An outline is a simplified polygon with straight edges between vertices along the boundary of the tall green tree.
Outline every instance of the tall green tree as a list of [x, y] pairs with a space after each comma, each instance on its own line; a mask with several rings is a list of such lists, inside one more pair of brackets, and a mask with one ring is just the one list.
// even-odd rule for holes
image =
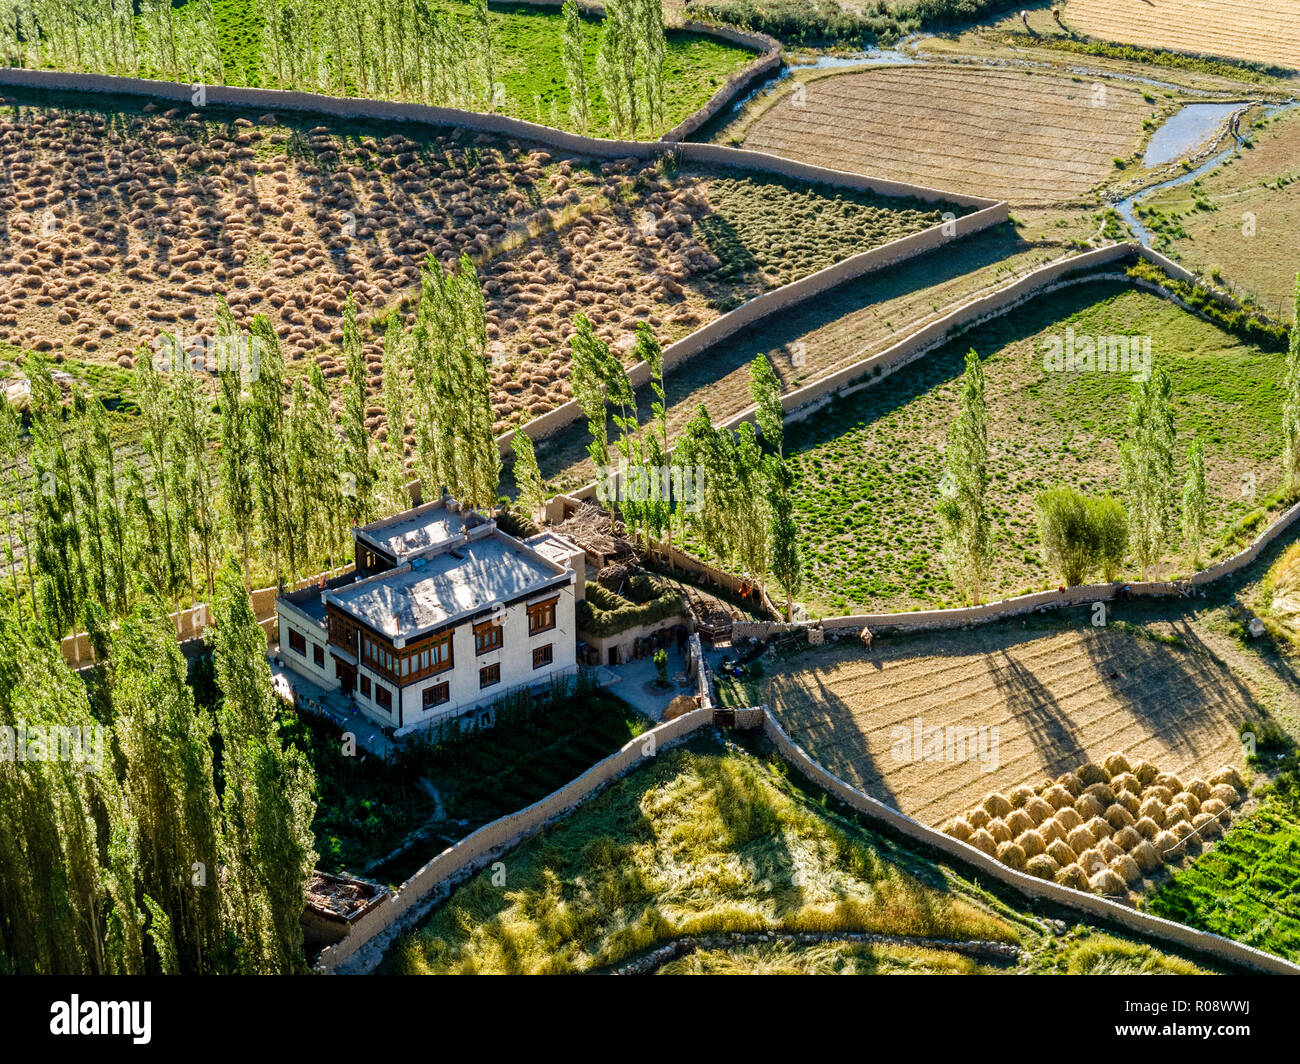
[[250, 385], [251, 396], [250, 425], [251, 452], [259, 520], [263, 537], [270, 550], [277, 584], [283, 587], [286, 564], [289, 573], [296, 577], [301, 549], [293, 504], [293, 488], [290, 475], [287, 416], [285, 404], [284, 363], [279, 340], [265, 315], [257, 315], [253, 320], [251, 340], [254, 346], [258, 369]]
[[222, 893], [223, 921], [238, 971], [285, 974], [305, 970], [301, 920], [304, 892], [316, 859], [311, 828], [314, 811], [312, 770], [298, 749], [283, 742], [278, 731], [265, 634], [258, 624], [239, 567], [231, 559], [220, 574], [214, 602], [212, 640], [217, 686], [222, 696], [217, 715], [217, 732], [221, 740], [222, 764], [220, 853], [225, 877]]
[[1195, 437], [1188, 450], [1188, 467], [1183, 489], [1182, 504], [1182, 531], [1191, 548], [1193, 569], [1200, 569], [1202, 543], [1208, 520], [1208, 492], [1202, 442]]
[[1295, 306], [1290, 334], [1285, 378], [1282, 422], [1283, 443], [1284, 487], [1289, 497], [1294, 497], [1300, 490], [1300, 274], [1296, 275]]
[[546, 501], [545, 492], [532, 440], [522, 428], [517, 428], [512, 436], [512, 446], [515, 457], [514, 468], [514, 477], [518, 491], [518, 503], [531, 516], [540, 511]]
[[940, 497], [937, 509], [943, 541], [943, 556], [953, 583], [972, 605], [980, 603], [982, 587], [991, 565], [993, 550], [992, 524], [986, 500], [989, 460], [984, 372], [978, 356], [972, 349], [966, 354], [965, 371], [960, 385], [958, 413], [949, 430], [945, 455], [945, 474], [940, 485]]
[[343, 339], [343, 355], [346, 373], [346, 383], [343, 402], [343, 440], [342, 469], [344, 474], [343, 491], [352, 525], [364, 525], [375, 516], [375, 473], [369, 432], [366, 423], [366, 412], [368, 396], [368, 374], [354, 299], [349, 293], [344, 310]]
[[570, 118], [575, 128], [584, 135], [588, 132], [590, 108], [584, 54], [584, 38], [581, 14], [575, 0], [565, 0], [562, 6], [563, 25], [562, 42], [562, 55], [569, 100]]
[[382, 399], [385, 413], [386, 433], [383, 456], [382, 499], [381, 508], [385, 515], [408, 509], [411, 501], [406, 470], [406, 436], [410, 405], [409, 398], [409, 369], [406, 363], [405, 344], [400, 317], [394, 312], [388, 319], [382, 359]]
[[1128, 439], [1121, 447], [1121, 463], [1130, 527], [1130, 544], [1145, 580], [1150, 567], [1160, 559], [1176, 528], [1175, 495], [1175, 426], [1171, 403], [1172, 387], [1168, 372], [1157, 366], [1147, 379], [1137, 382], [1130, 402]]
[[255, 488], [251, 404], [247, 383], [252, 377], [252, 348], [248, 335], [238, 330], [225, 299], [219, 297], [215, 316], [218, 360], [218, 400], [220, 459], [218, 467], [221, 505], [227, 526], [239, 537], [242, 569], [248, 575], [250, 556], [249, 540], [255, 518], [257, 497]]

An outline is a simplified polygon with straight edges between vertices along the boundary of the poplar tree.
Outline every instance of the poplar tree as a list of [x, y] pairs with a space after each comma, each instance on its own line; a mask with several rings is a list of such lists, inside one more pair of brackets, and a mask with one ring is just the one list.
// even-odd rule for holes
[[23, 459], [20, 446], [21, 434], [21, 418], [11, 403], [6, 400], [0, 405], [0, 480], [0, 503], [5, 525], [5, 558], [8, 567], [17, 617], [21, 625], [23, 619], [22, 600], [18, 580], [18, 567], [15, 543], [21, 548], [29, 587], [34, 587], [28, 513], [27, 489], [22, 467]]
[[597, 470], [598, 482], [603, 487], [605, 478], [601, 475], [609, 466], [608, 423], [604, 385], [605, 375], [604, 365], [610, 356], [607, 346], [595, 334], [592, 324], [584, 313], [579, 312], [573, 319], [574, 331], [570, 338], [571, 362], [571, 385], [573, 397], [586, 418], [590, 440], [587, 447], [588, 454]]
[[1294, 497], [1300, 490], [1300, 273], [1297, 273], [1293, 322], [1290, 331], [1284, 389], [1283, 411], [1282, 415], [1284, 487], [1288, 497]]
[[406, 363], [405, 346], [400, 317], [394, 312], [388, 317], [382, 360], [382, 400], [385, 412], [386, 434], [383, 457], [382, 508], [385, 515], [403, 511], [410, 507], [411, 500], [407, 485], [405, 457], [405, 441], [409, 412], [409, 369]]
[[960, 387], [958, 415], [949, 430], [945, 455], [945, 474], [941, 484], [938, 513], [943, 541], [943, 556], [954, 584], [973, 606], [981, 601], [981, 587], [991, 565], [993, 549], [991, 522], [987, 507], [988, 460], [987, 419], [983, 368], [976, 353], [972, 350], [966, 354], [965, 370]]
[[228, 526], [239, 538], [241, 547], [240, 556], [244, 573], [249, 571], [249, 539], [256, 512], [256, 500], [253, 466], [250, 400], [245, 388], [245, 378], [251, 376], [250, 360], [253, 353], [247, 335], [238, 332], [225, 298], [219, 298], [215, 315], [218, 358], [218, 396], [220, 459], [218, 468], [222, 508]]
[[344, 476], [342, 492], [345, 498], [349, 521], [353, 525], [364, 525], [373, 519], [375, 511], [375, 472], [371, 452], [370, 436], [366, 424], [367, 390], [367, 370], [355, 303], [350, 293], [345, 303], [343, 331], [343, 357], [346, 374], [342, 411], [342, 468]]
[[535, 515], [545, 505], [546, 495], [536, 457], [535, 448], [532, 440], [522, 427], [517, 427], [512, 436], [512, 446], [515, 457], [513, 473], [518, 493], [518, 503], [529, 515]]
[[287, 453], [287, 420], [284, 401], [283, 358], [278, 338], [265, 316], [259, 314], [253, 319], [252, 336], [258, 359], [258, 371], [251, 383], [250, 438], [258, 514], [263, 536], [272, 552], [275, 577], [278, 585], [283, 586], [285, 562], [296, 575], [299, 547], [295, 525]]
[[[165, 580], [156, 586], [160, 592], [170, 596], [175, 593], [177, 582], [177, 554], [172, 522], [171, 487], [167, 474], [168, 462], [172, 447], [173, 412], [171, 408], [169, 390], [149, 351], [141, 347], [137, 352], [135, 367], [137, 401], [142, 419], [144, 450], [150, 466], [150, 483], [160, 502], [157, 512], [159, 519], [156, 529], [158, 539], [154, 546], [161, 554]], [[161, 358], [170, 366], [176, 366], [180, 353], [173, 337], [163, 333]]]
[[152, 589], [146, 588], [138, 604], [120, 628], [114, 650], [114, 733], [123, 768], [123, 788], [127, 809], [138, 828], [141, 884], [152, 904], [151, 936], [164, 971], [173, 961], [180, 972], [199, 974], [217, 970], [221, 944], [220, 882], [217, 851], [219, 823], [211, 744], [213, 721], [204, 708], [196, 705], [187, 677], [187, 663], [176, 640], [173, 625]]
[[305, 971], [301, 920], [304, 892], [316, 860], [311, 825], [315, 809], [312, 797], [314, 774], [300, 751], [280, 739], [276, 719], [277, 698], [272, 688], [265, 634], [256, 619], [242, 575], [232, 558], [219, 575], [214, 602], [212, 640], [217, 686], [223, 696], [216, 716], [222, 754], [220, 854], [225, 877], [222, 889], [223, 922], [235, 967], [238, 971], [284, 974]]
[[1175, 530], [1175, 427], [1171, 404], [1172, 384], [1164, 367], [1156, 367], [1147, 379], [1137, 382], [1130, 402], [1128, 439], [1121, 447], [1120, 457], [1130, 528], [1130, 544], [1145, 580], [1150, 567], [1158, 561]]
[[573, 0], [565, 0], [562, 9], [563, 20], [562, 49], [563, 63], [569, 99], [570, 118], [575, 128], [582, 134], [587, 135], [589, 124], [589, 100], [586, 76], [582, 19], [578, 6]]
[[1182, 528], [1191, 548], [1193, 568], [1199, 570], [1201, 562], [1201, 546], [1208, 519], [1207, 483], [1202, 442], [1195, 437], [1188, 450], [1188, 468], [1183, 490], [1182, 507]]
[[193, 537], [207, 595], [212, 595], [215, 563], [220, 531], [217, 510], [216, 487], [210, 442], [216, 429], [212, 413], [212, 402], [196, 371], [189, 369], [173, 375], [173, 407], [175, 414], [175, 465], [185, 479], [187, 486], [186, 508], [190, 531]]

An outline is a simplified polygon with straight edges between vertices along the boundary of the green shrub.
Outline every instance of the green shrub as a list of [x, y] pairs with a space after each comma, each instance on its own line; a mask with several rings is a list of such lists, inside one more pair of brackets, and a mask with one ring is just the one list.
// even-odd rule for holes
[[1289, 328], [1285, 325], [1273, 324], [1242, 308], [1235, 309], [1221, 303], [1202, 287], [1171, 277], [1149, 262], [1141, 259], [1127, 271], [1130, 277], [1158, 284], [1232, 334], [1267, 351], [1286, 351], [1289, 345]]
[[656, 581], [643, 573], [632, 578], [624, 589], [625, 595], [616, 594], [595, 583], [589, 583], [586, 588], [586, 598], [576, 604], [576, 618], [579, 635], [600, 638], [616, 634], [639, 626], [652, 624], [683, 611], [684, 603], [680, 593]]
[[1122, 563], [1128, 540], [1127, 519], [1122, 505], [1111, 496], [1091, 497], [1073, 488], [1059, 487], [1042, 492], [1036, 499], [1045, 563], [1057, 571], [1067, 586], [1084, 584], [1093, 572], [1100, 569], [1106, 582], [1113, 581]]

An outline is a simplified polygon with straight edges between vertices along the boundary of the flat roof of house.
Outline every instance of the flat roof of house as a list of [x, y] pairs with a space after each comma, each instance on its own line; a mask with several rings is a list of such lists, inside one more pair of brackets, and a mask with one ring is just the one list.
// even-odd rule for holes
[[472, 510], [460, 509], [454, 501], [443, 499], [355, 529], [356, 537], [382, 550], [397, 561], [422, 553], [464, 535], [467, 529], [483, 523], [486, 519]]
[[575, 555], [585, 553], [582, 549], [565, 537], [551, 530], [546, 530], [524, 540], [525, 545], [535, 550], [546, 557], [562, 565]]
[[329, 600], [389, 638], [403, 637], [408, 640], [462, 617], [545, 589], [569, 574], [569, 569], [540, 555], [493, 528], [492, 534], [465, 542], [453, 548], [328, 593]]

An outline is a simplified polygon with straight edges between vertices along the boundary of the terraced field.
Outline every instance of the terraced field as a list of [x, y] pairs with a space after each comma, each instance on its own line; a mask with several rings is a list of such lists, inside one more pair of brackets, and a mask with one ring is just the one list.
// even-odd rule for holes
[[[939, 556], [939, 531], [929, 519], [942, 469], [941, 451], [966, 350], [974, 348], [985, 361], [991, 458], [989, 491], [997, 550], [987, 600], [1055, 586], [1057, 577], [1043, 568], [1032, 499], [1045, 488], [1066, 484], [1091, 492], [1118, 491], [1118, 447], [1125, 431], [1131, 376], [1116, 372], [1053, 373], [1043, 370], [1044, 345], [1051, 336], [1151, 336], [1153, 357], [1172, 375], [1180, 462], [1194, 429], [1204, 444], [1213, 525], [1207, 545], [1272, 489], [1281, 476], [1276, 426], [1281, 407], [1281, 361], [1162, 299], [1119, 282], [1082, 283], [1042, 297], [965, 334], [883, 381], [788, 428], [785, 449], [797, 472], [796, 509], [805, 557], [806, 593], [815, 616], [956, 604]], [[1190, 569], [1190, 559], [1174, 550], [1152, 576]]]
[[[1150, 630], [1175, 645], [1130, 627], [1093, 628], [1087, 611], [1075, 611], [1073, 628], [1057, 621], [1056, 630], [1023, 632], [1019, 623], [881, 642], [865, 652], [854, 638], [826, 648], [811, 648], [765, 670], [770, 676], [721, 692], [730, 704], [768, 703], [792, 738], [835, 775], [924, 823], [937, 826], [977, 804], [990, 792], [1008, 793], [1021, 784], [1032, 786], [1119, 750], [1132, 760], [1147, 758], [1171, 773], [1208, 776], [1225, 763], [1242, 768], [1238, 725], [1261, 714], [1259, 697], [1188, 622], [1157, 625]], [[983, 759], [904, 759], [897, 754], [899, 734], [910, 735], [919, 719], [923, 728], [987, 727]]]
[[[645, 968], [670, 973], [728, 971], [949, 972], [1182, 971], [1205, 970], [1183, 958], [1079, 925], [1063, 935], [1047, 932], [1043, 922], [975, 890], [964, 876], [819, 805], [772, 766], [734, 746], [699, 737], [629, 774], [554, 827], [503, 855], [504, 887], [486, 870], [455, 890], [422, 930], [397, 945], [388, 963], [401, 974], [611, 972], [641, 961], [653, 946], [681, 946], [685, 958]], [[764, 936], [750, 948], [711, 944], [713, 938]], [[891, 942], [862, 941], [872, 935], [892, 936]]]
[[1067, 0], [1062, 9], [1066, 25], [1094, 38], [1195, 54], [1227, 57], [1271, 64], [1295, 71], [1300, 70], [1300, 2], [1294, 0], [1166, 0]]
[[[429, 254], [446, 265], [466, 253], [477, 259], [486, 299], [498, 431], [550, 409], [568, 397], [568, 338], [572, 314], [584, 310], [611, 344], [627, 341], [637, 321], [647, 321], [667, 344], [742, 301], [853, 254], [941, 222], [945, 206], [759, 176], [695, 170], [671, 174], [651, 164], [592, 161], [489, 136], [377, 123], [316, 124], [316, 120], [157, 110], [136, 101], [113, 113], [24, 93], [0, 108], [0, 142], [12, 158], [2, 200], [10, 224], [0, 243], [12, 252], [0, 269], [0, 343], [127, 365], [164, 330], [198, 339], [211, 335], [216, 296], [224, 293], [241, 324], [266, 313], [291, 359], [314, 358], [330, 378], [341, 375], [342, 306], [349, 292], [374, 319], [404, 302]], [[372, 341], [366, 354], [378, 376], [379, 346]]]
[[1142, 202], [1142, 222], [1156, 233], [1156, 246], [1204, 275], [1214, 271], [1240, 295], [1254, 297], [1267, 314], [1279, 321], [1289, 320], [1294, 299], [1294, 277], [1300, 263], [1294, 234], [1300, 224], [1300, 110], [1292, 109], [1272, 119], [1260, 118], [1258, 127], [1243, 123], [1243, 132], [1251, 137], [1252, 146], [1197, 181], [1161, 192]]
[[1017, 205], [1074, 201], [1115, 173], [1115, 159], [1131, 157], [1143, 139], [1142, 122], [1156, 110], [1137, 89], [1117, 83], [1097, 83], [1092, 79], [943, 65], [915, 65], [818, 76], [785, 93], [740, 130], [744, 147], [853, 171], [955, 191], [1008, 199]]

